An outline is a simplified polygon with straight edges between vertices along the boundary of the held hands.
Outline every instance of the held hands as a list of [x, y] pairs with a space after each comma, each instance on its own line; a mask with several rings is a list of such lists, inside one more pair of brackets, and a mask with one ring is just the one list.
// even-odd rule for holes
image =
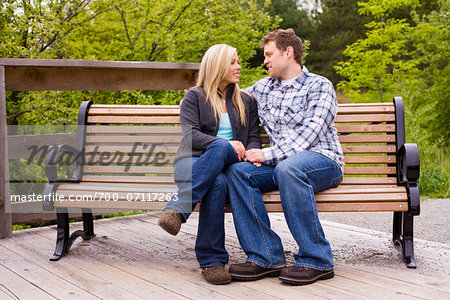
[[236, 153], [239, 160], [240, 161], [245, 158], [245, 148], [241, 142], [240, 141], [236, 141], [232, 140], [233, 141], [229, 141], [229, 142], [234, 149]]
[[255, 166], [260, 167], [265, 160], [264, 157], [263, 153], [261, 149], [250, 149], [245, 152], [245, 160], [250, 162], [254, 164]]
[[261, 150], [259, 149], [251, 149], [246, 151], [244, 146], [243, 145], [240, 141], [229, 141], [229, 142], [235, 150], [239, 160], [244, 160], [253, 163], [255, 166], [260, 167], [264, 161], [264, 156]]

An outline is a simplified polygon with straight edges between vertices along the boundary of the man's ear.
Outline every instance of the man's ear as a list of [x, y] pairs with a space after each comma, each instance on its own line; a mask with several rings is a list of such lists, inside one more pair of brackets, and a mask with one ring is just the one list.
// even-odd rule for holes
[[288, 46], [286, 49], [286, 53], [288, 58], [293, 58], [294, 56], [294, 50], [292, 46]]

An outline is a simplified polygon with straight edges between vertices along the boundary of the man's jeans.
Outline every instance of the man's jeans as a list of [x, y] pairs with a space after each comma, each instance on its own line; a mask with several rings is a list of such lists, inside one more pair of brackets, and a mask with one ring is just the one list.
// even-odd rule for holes
[[171, 208], [180, 212], [184, 222], [188, 219], [192, 211], [201, 200], [198, 229], [195, 250], [200, 267], [222, 266], [228, 263], [229, 256], [225, 248], [224, 214], [225, 200], [228, 194], [227, 183], [227, 179], [223, 172], [229, 165], [238, 162], [238, 158], [234, 149], [228, 141], [221, 139], [212, 143], [200, 157], [191, 157], [182, 159], [177, 162], [174, 167], [174, 177], [178, 187], [179, 187], [177, 199], [173, 198], [168, 203], [166, 208]]
[[326, 239], [318, 217], [317, 208], [314, 193], [339, 185], [343, 177], [341, 169], [337, 163], [321, 154], [310, 151], [304, 151], [280, 162], [277, 166], [264, 165], [259, 168], [247, 162], [238, 163], [230, 166], [226, 172], [229, 184], [230, 199], [236, 231], [241, 245], [247, 256], [247, 261], [252, 262], [267, 268], [275, 268], [283, 266], [286, 262], [283, 248], [280, 237], [270, 228], [270, 221], [262, 199], [261, 193], [279, 189], [283, 211], [290, 231], [298, 245], [299, 249], [298, 253], [294, 255], [295, 261], [295, 266], [307, 267], [319, 270], [330, 270], [334, 268], [330, 244]]

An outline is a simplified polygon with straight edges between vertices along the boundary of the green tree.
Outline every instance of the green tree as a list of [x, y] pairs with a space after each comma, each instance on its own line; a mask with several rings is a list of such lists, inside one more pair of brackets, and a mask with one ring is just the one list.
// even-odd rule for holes
[[[253, 56], [263, 34], [273, 29], [276, 23], [255, 1], [231, 0], [224, 1], [194, 0], [184, 1], [124, 0], [18, 1], [11, 0], [1, 2], [0, 35], [0, 57], [49, 58], [147, 61], [188, 62], [199, 62], [205, 51], [213, 44], [226, 43], [235, 46], [245, 69], [247, 59]], [[163, 104], [177, 104], [183, 95], [183, 91], [124, 91], [119, 93], [113, 92], [54, 92], [8, 93], [8, 110], [9, 124], [43, 124], [67, 122], [74, 122], [79, 102], [86, 98], [95, 98], [97, 103]], [[262, 68], [244, 71], [243, 85], [258, 74], [262, 74]]]
[[308, 11], [299, 7], [297, 0], [271, 0], [270, 4], [267, 9], [269, 14], [274, 17], [278, 16], [282, 20], [279, 24], [280, 28], [292, 28], [298, 36], [302, 38], [302, 40], [308, 40], [313, 32], [313, 23], [312, 18]]
[[364, 37], [366, 30], [364, 25], [371, 20], [370, 16], [358, 14], [358, 0], [320, 0], [321, 10], [315, 14], [313, 26], [313, 32], [310, 38], [310, 44], [307, 65], [310, 70], [326, 77], [336, 84], [345, 78], [336, 73], [334, 67], [337, 63], [346, 59], [343, 53], [347, 45], [349, 45]]
[[[450, 196], [450, 162], [448, 158], [450, 153], [450, 126], [448, 119], [450, 112], [450, 69], [449, 64], [450, 42], [448, 13], [450, 6], [450, 1], [446, 0], [439, 1], [435, 11], [424, 10], [419, 1], [411, 0], [390, 1], [384, 0], [372, 0], [361, 4], [361, 14], [371, 14], [375, 20], [367, 25], [368, 29], [365, 39], [361, 39], [349, 46], [344, 53], [350, 59], [346, 62], [341, 62], [336, 70], [347, 79], [338, 85], [354, 101], [391, 101], [393, 95], [403, 96], [405, 107], [407, 140], [418, 144], [422, 155], [420, 190], [429, 196], [446, 197]], [[406, 19], [397, 19], [398, 9], [405, 10], [409, 8], [410, 16]]]
[[96, 2], [97, 5], [109, 7], [110, 11], [95, 18], [90, 23], [78, 28], [67, 41], [67, 50], [71, 58], [106, 59], [148, 61], [188, 62], [199, 62], [203, 54], [211, 45], [219, 43], [227, 43], [237, 48], [241, 59], [245, 62], [249, 57], [253, 56], [263, 34], [272, 28], [272, 20], [267, 13], [261, 13], [264, 7], [260, 8], [255, 1], [230, 0], [224, 1], [194, 0], [180, 1], [107, 0]]
[[397, 19], [390, 16], [391, 12], [406, 6], [414, 8], [418, 5], [418, 0], [372, 0], [360, 4], [360, 14], [373, 16], [374, 20], [366, 25], [368, 30], [365, 39], [361, 39], [346, 48], [343, 53], [350, 59], [345, 62], [340, 62], [336, 69], [339, 74], [348, 79], [340, 82], [338, 86], [345, 94], [358, 101], [370, 99], [374, 101], [390, 101], [393, 93], [400, 78], [412, 77], [417, 76], [416, 61], [412, 59], [408, 45], [411, 26], [405, 19]]
[[101, 7], [98, 9], [90, 9], [94, 0], [76, 1], [68, 1], [24, 0], [20, 1], [14, 0], [0, 1], [0, 57], [17, 58], [61, 58], [65, 56], [62, 47], [62, 42], [64, 37], [71, 34], [73, 30], [92, 20], [97, 16], [106, 12], [109, 8]]

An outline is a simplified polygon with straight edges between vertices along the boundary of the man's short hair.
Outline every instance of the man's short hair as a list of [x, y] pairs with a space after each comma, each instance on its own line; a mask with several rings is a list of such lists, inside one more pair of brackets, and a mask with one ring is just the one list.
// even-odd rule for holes
[[302, 65], [303, 46], [302, 41], [295, 33], [293, 29], [289, 28], [290, 29], [278, 29], [271, 32], [264, 36], [260, 42], [260, 46], [263, 47], [269, 42], [274, 41], [277, 48], [281, 51], [286, 51], [287, 47], [291, 46], [294, 50], [294, 57], [298, 64]]

